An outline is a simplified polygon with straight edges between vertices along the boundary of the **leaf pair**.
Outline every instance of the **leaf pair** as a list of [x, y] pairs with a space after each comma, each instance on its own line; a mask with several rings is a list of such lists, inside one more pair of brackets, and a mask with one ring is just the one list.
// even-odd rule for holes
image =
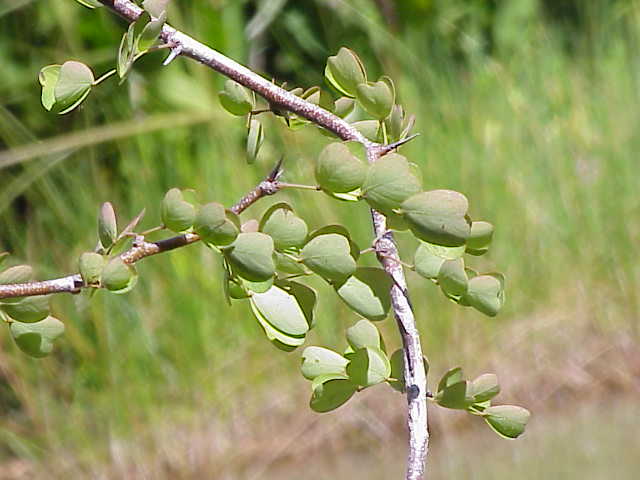
[[384, 346], [377, 329], [370, 321], [362, 320], [347, 330], [347, 340], [350, 346], [344, 356], [325, 348], [312, 346], [305, 349], [302, 355], [301, 371], [304, 377], [312, 381], [312, 396], [310, 405], [313, 410], [319, 412], [328, 412], [342, 405], [360, 388], [366, 388], [386, 381], [391, 376], [391, 366], [389, 360], [384, 352]]
[[490, 427], [500, 435], [507, 438], [516, 438], [523, 433], [530, 416], [529, 411], [521, 407], [512, 405], [491, 406], [491, 400], [501, 391], [497, 378], [494, 374], [484, 374], [472, 381], [462, 380], [462, 369], [458, 366], [445, 373], [438, 384], [438, 391], [434, 399], [439, 405], [448, 408], [466, 410], [475, 415], [482, 416]]
[[89, 67], [81, 62], [73, 61], [68, 61], [61, 65], [50, 65], [41, 69], [39, 75], [39, 81], [42, 87], [42, 93], [41, 98], [42, 104], [46, 110], [55, 112], [59, 114], [64, 114], [70, 112], [83, 102], [89, 94], [95, 81], [93, 73]]

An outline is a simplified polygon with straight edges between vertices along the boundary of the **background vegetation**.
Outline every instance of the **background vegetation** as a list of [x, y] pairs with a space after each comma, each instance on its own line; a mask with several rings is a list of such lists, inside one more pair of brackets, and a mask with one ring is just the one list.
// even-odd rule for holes
[[[448, 303], [436, 289], [417, 280], [411, 292], [434, 378], [459, 362], [470, 375], [496, 370], [506, 391], [500, 399], [525, 405], [535, 414], [526, 436], [513, 443], [498, 438], [457, 412], [432, 408], [431, 478], [499, 479], [504, 478], [635, 478], [640, 464], [637, 454], [637, 396], [640, 389], [640, 267], [636, 257], [640, 226], [639, 167], [640, 3], [634, 0], [419, 0], [200, 1], [171, 3], [170, 22], [225, 53], [291, 85], [319, 84], [326, 57], [345, 44], [357, 51], [370, 69], [396, 78], [403, 104], [416, 116], [420, 137], [404, 150], [423, 170], [425, 187], [462, 190], [477, 210], [470, 213], [498, 226], [493, 248], [482, 266], [498, 265], [508, 276], [508, 303], [495, 320]], [[334, 413], [318, 417], [307, 409], [307, 384], [297, 372], [298, 356], [273, 350], [244, 305], [225, 306], [219, 282], [219, 267], [206, 249], [196, 246], [143, 261], [139, 286], [123, 298], [100, 294], [89, 304], [83, 296], [55, 298], [54, 313], [67, 320], [67, 334], [56, 355], [38, 362], [20, 354], [7, 335], [0, 336], [0, 478], [299, 478], [302, 467], [306, 478], [391, 478], [404, 467], [404, 398], [381, 385]], [[273, 123], [258, 163], [248, 167], [243, 159], [244, 126], [219, 109], [216, 95], [224, 79], [195, 63], [181, 59], [163, 69], [160, 52], [140, 61], [124, 87], [109, 79], [76, 113], [59, 118], [41, 108], [36, 77], [41, 66], [75, 57], [102, 73], [113, 64], [123, 24], [108, 11], [91, 12], [72, 1], [9, 0], [0, 4], [0, 247], [37, 266], [41, 279], [75, 271], [76, 256], [95, 245], [95, 220], [100, 202], [112, 200], [123, 223], [147, 207], [146, 226], [158, 223], [160, 198], [169, 187], [195, 188], [204, 198], [231, 204], [285, 154], [289, 180], [309, 180], [311, 162], [326, 140], [312, 128], [293, 134]], [[349, 225], [364, 248], [372, 236], [365, 206], [340, 205], [317, 193], [290, 195], [312, 226], [338, 221]], [[323, 291], [313, 342], [341, 348], [343, 330], [357, 319], [319, 284]], [[269, 201], [251, 208], [243, 217], [259, 216]], [[381, 327], [399, 343], [392, 320]]]

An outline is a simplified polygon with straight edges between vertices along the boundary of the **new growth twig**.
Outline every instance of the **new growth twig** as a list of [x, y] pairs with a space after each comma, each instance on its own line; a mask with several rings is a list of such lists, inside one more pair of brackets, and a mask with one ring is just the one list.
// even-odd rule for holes
[[[79, 274], [73, 274], [64, 277], [48, 280], [17, 284], [0, 285], [0, 299], [42, 295], [58, 293], [78, 293], [84, 288], [95, 288], [85, 284]], [[200, 241], [200, 237], [194, 233], [188, 233], [152, 242], [146, 241], [143, 235], [137, 235], [131, 247], [119, 256], [127, 264], [133, 264], [147, 257], [177, 249]], [[281, 189], [278, 179], [282, 173], [281, 160], [267, 177], [229, 209], [238, 215], [263, 197], [275, 194]]]

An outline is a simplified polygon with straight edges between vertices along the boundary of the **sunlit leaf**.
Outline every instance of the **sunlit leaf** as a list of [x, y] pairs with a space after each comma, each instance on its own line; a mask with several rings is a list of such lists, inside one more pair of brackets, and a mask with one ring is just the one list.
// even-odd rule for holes
[[314, 346], [310, 346], [305, 349], [302, 354], [301, 372], [304, 377], [311, 380], [321, 375], [332, 374], [346, 375], [346, 367], [348, 360], [336, 352], [325, 348]]

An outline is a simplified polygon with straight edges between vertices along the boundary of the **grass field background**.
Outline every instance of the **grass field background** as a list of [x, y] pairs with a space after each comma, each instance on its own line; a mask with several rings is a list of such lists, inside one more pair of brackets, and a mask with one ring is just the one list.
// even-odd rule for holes
[[[640, 392], [640, 265], [637, 259], [640, 236], [640, 94], [640, 5], [634, 1], [561, 2], [511, 1], [507, 7], [479, 1], [317, 2], [172, 2], [170, 22], [239, 61], [249, 62], [281, 80], [305, 86], [321, 83], [325, 59], [345, 43], [360, 53], [373, 77], [384, 71], [396, 80], [401, 102], [416, 116], [419, 136], [402, 151], [423, 170], [425, 188], [452, 188], [467, 194], [473, 218], [488, 219], [498, 227], [490, 253], [473, 264], [481, 269], [499, 269], [507, 275], [507, 304], [495, 320], [449, 303], [434, 286], [409, 273], [412, 300], [431, 367], [431, 388], [444, 370], [460, 364], [470, 376], [495, 370], [504, 386], [498, 401], [520, 403], [533, 412], [530, 430], [517, 442], [501, 440], [485, 427], [455, 412], [431, 408], [431, 478], [632, 479], [639, 472], [637, 399]], [[126, 297], [98, 293], [90, 303], [82, 296], [54, 298], [54, 313], [66, 321], [67, 333], [52, 357], [36, 361], [21, 355], [6, 332], [0, 338], [0, 478], [301, 478], [397, 478], [405, 460], [404, 398], [382, 385], [367, 391], [333, 414], [318, 416], [308, 409], [309, 384], [298, 374], [299, 354], [276, 351], [267, 341], [245, 304], [224, 304], [218, 263], [209, 250], [197, 245], [143, 261], [139, 285]], [[0, 248], [35, 266], [41, 279], [74, 272], [78, 254], [95, 246], [95, 220], [100, 202], [113, 201], [122, 224], [146, 207], [145, 227], [159, 223], [159, 201], [169, 187], [195, 188], [201, 199], [231, 204], [258, 181], [284, 153], [288, 181], [312, 182], [312, 161], [328, 140], [312, 128], [289, 133], [278, 119], [268, 122], [264, 150], [255, 166], [244, 163], [244, 123], [222, 112], [216, 97], [224, 78], [184, 59], [162, 68], [160, 52], [142, 59], [124, 86], [111, 79], [98, 89], [78, 112], [60, 118], [42, 110], [36, 72], [44, 65], [79, 58], [101, 74], [112, 66], [124, 24], [105, 11], [89, 11], [72, 1], [42, 2], [18, 0], [0, 5]], [[372, 241], [367, 207], [340, 204], [314, 192], [286, 194], [251, 207], [242, 218], [259, 217], [271, 202], [287, 198], [313, 227], [336, 222], [347, 225], [363, 249]], [[345, 329], [358, 319], [324, 285], [314, 284], [322, 294], [310, 343], [343, 349]], [[392, 348], [400, 343], [392, 318], [379, 325]], [[410, 261], [414, 243], [400, 234], [405, 260]]]

